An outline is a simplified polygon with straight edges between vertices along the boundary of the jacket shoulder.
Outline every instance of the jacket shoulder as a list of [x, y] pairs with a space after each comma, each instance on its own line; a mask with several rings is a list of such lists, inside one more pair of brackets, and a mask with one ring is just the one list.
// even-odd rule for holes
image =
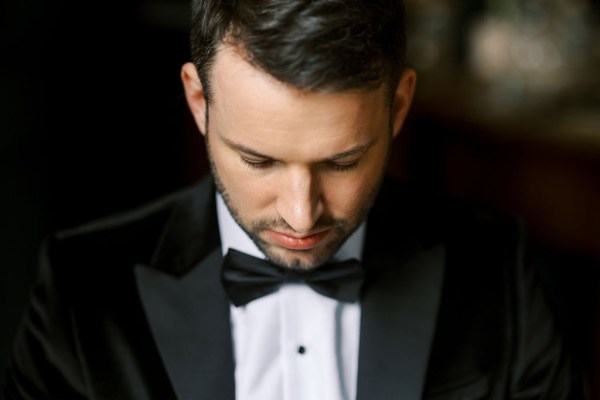
[[396, 233], [388, 238], [393, 242], [385, 245], [394, 247], [402, 243], [416, 242], [421, 246], [435, 245], [441, 242], [448, 243], [454, 248], [458, 245], [467, 244], [469, 252], [475, 249], [474, 243], [489, 244], [504, 244], [506, 249], [514, 249], [523, 231], [522, 221], [517, 217], [485, 205], [437, 192], [429, 191], [412, 183], [386, 179], [375, 202], [372, 212], [369, 217], [369, 224], [374, 230], [383, 231], [392, 227]]
[[45, 245], [49, 257], [54, 258], [59, 257], [61, 261], [76, 260], [85, 260], [92, 262], [102, 261], [111, 265], [126, 262], [130, 264], [141, 263], [146, 264], [150, 263], [154, 251], [160, 243], [165, 229], [176, 214], [194, 207], [198, 197], [203, 195], [209, 190], [207, 182], [203, 181], [198, 184], [163, 196], [148, 203], [120, 213], [111, 215], [74, 227], [58, 231], [47, 237]]

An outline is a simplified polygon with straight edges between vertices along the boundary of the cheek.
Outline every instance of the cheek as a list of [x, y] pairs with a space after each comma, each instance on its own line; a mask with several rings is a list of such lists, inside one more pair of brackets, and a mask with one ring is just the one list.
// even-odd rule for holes
[[324, 182], [323, 186], [325, 199], [331, 214], [336, 217], [347, 217], [352, 215], [356, 215], [357, 211], [361, 210], [366, 202], [370, 199], [371, 194], [381, 175], [384, 165], [384, 155], [379, 155], [368, 161], [368, 165], [346, 177], [342, 176], [333, 177], [330, 181]]
[[329, 211], [334, 217], [341, 218], [347, 218], [357, 212], [362, 206], [367, 199], [375, 183], [374, 174], [369, 171], [354, 174], [344, 179], [338, 179], [334, 182], [327, 182], [324, 186], [324, 195]]
[[233, 207], [243, 214], [260, 214], [263, 209], [267, 208], [272, 201], [273, 194], [267, 189], [274, 186], [265, 182], [265, 179], [258, 176], [254, 172], [243, 166], [239, 160], [239, 156], [225, 153], [219, 154], [213, 154], [215, 165], [219, 176]]

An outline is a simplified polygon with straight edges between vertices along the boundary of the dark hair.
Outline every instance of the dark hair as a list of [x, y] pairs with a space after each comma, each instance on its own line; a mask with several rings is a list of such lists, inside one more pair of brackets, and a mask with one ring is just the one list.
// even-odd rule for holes
[[210, 89], [209, 74], [218, 46], [225, 41], [234, 45], [239, 45], [251, 63], [279, 80], [304, 90], [342, 91], [354, 89], [371, 90], [385, 83], [394, 91], [405, 64], [406, 46], [403, 0], [193, 0], [193, 18], [190, 38], [192, 57], [203, 85], [207, 99], [210, 103]]

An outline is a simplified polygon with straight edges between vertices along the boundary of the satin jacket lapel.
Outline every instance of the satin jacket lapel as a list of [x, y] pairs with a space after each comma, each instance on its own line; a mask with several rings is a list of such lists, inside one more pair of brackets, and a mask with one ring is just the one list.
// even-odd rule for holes
[[225, 400], [234, 399], [234, 367], [228, 299], [221, 285], [220, 274], [222, 259], [220, 247], [218, 225], [216, 219], [215, 190], [212, 180], [206, 179], [178, 202], [174, 208], [149, 265], [137, 265], [135, 270], [139, 294], [159, 352], [179, 400], [212, 400], [216, 398]]
[[377, 272], [373, 273], [366, 284], [362, 304], [362, 308], [357, 395], [357, 400], [386, 399], [416, 400], [421, 398], [426, 376], [428, 361], [434, 333], [441, 294], [444, 266], [445, 248], [442, 244], [403, 258], [386, 257], [384, 253], [365, 259], [367, 267], [377, 264]]
[[136, 268], [139, 290], [154, 337], [177, 396], [179, 400], [222, 399], [234, 399], [234, 370], [229, 313], [229, 303], [220, 283], [221, 250], [218, 248], [188, 274], [178, 279], [162, 272], [142, 266]]

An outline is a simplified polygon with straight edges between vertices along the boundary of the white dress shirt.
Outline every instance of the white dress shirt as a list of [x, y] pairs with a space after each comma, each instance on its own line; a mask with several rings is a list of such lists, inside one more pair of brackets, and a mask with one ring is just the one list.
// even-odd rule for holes
[[[305, 284], [283, 284], [277, 292], [253, 301], [244, 306], [236, 307], [231, 304], [231, 319], [235, 366], [236, 400], [355, 400], [356, 394], [360, 322], [360, 303], [344, 303], [319, 294]], [[265, 256], [233, 219], [221, 196], [217, 193], [217, 213], [223, 254], [233, 248], [264, 260]], [[334, 256], [334, 260], [343, 260], [351, 258], [361, 259], [366, 227], [363, 223]]]

